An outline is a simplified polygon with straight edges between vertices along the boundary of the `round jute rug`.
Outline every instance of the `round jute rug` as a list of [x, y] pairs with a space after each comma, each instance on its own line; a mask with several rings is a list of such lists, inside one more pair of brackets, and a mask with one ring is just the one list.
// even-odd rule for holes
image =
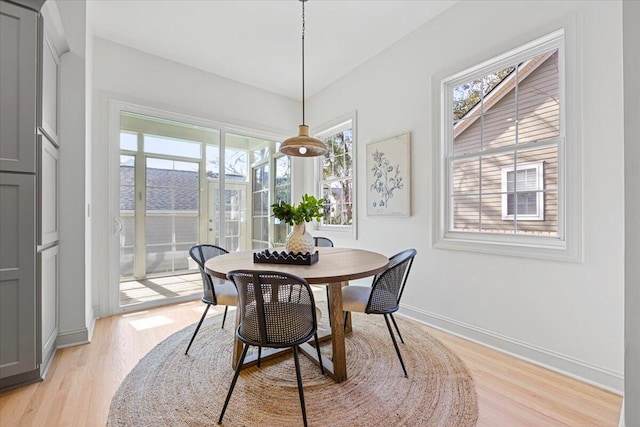
[[[308, 421], [310, 426], [447, 426], [456, 427], [475, 426], [478, 416], [478, 407], [473, 381], [462, 361], [440, 342], [429, 334], [422, 324], [395, 316], [406, 344], [399, 344], [409, 375], [405, 379], [382, 315], [354, 314], [352, 331], [346, 338], [348, 380], [339, 384], [321, 374], [319, 368], [302, 354], [300, 360]], [[220, 315], [205, 321], [187, 356], [184, 352], [195, 327], [190, 326], [174, 334], [159, 344], [144, 357], [127, 376], [112, 399], [107, 426], [200, 426], [216, 424], [233, 375], [231, 364], [231, 350], [234, 331], [231, 325], [220, 329]], [[289, 354], [242, 371], [224, 417], [224, 426], [292, 426], [303, 425], [298, 395], [293, 356]], [[330, 357], [331, 342], [321, 344], [323, 357]]]

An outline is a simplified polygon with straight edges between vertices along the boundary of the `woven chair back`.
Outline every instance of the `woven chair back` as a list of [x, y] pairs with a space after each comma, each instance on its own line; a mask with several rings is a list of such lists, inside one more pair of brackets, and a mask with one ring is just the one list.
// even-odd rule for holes
[[317, 236], [319, 237], [314, 237], [314, 246], [319, 247], [333, 247], [334, 245], [332, 241], [328, 238], [324, 237], [321, 237]]
[[312, 291], [306, 280], [298, 276], [282, 273], [265, 271], [237, 270], [229, 272], [228, 276], [236, 286], [238, 293], [238, 306], [240, 318], [240, 325], [238, 329], [238, 338], [245, 343], [256, 346], [277, 348], [294, 346], [306, 342], [316, 334], [317, 326], [315, 303]]
[[217, 305], [217, 300], [212, 277], [204, 270], [204, 263], [211, 258], [228, 253], [228, 251], [218, 246], [207, 244], [200, 244], [202, 245], [197, 245], [190, 248], [189, 253], [192, 259], [198, 264], [202, 279], [203, 287], [203, 295], [202, 300], [206, 303]]
[[416, 249], [407, 249], [391, 257], [387, 269], [383, 272], [375, 276], [370, 297], [365, 312], [372, 314], [377, 314], [392, 313], [398, 310], [400, 301], [414, 258], [417, 253]]

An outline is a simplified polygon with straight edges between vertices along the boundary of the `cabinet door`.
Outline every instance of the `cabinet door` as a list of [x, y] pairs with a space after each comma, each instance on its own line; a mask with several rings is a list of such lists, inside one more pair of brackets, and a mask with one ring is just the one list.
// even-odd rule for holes
[[[45, 36], [42, 45], [42, 99], [41, 108], [42, 106], [41, 127], [42, 131], [50, 138], [53, 143], [59, 146], [58, 127], [58, 114], [57, 110], [58, 90], [58, 79], [59, 59], [58, 54], [49, 38]], [[46, 29], [46, 22], [44, 22], [45, 29], [44, 33], [47, 34]]]
[[0, 379], [33, 370], [37, 368], [36, 326], [35, 227], [35, 175], [0, 173], [0, 247]]
[[42, 353], [40, 362], [47, 364], [55, 348], [55, 343], [58, 332], [58, 301], [59, 253], [58, 246], [54, 246], [38, 253], [38, 269], [40, 276], [40, 303], [41, 323]]
[[58, 238], [59, 215], [58, 217], [59, 165], [58, 149], [50, 142], [46, 136], [38, 135], [40, 148], [38, 171], [39, 228], [38, 239], [38, 245], [47, 245], [56, 242]]
[[36, 173], [36, 89], [37, 67], [37, 13], [33, 11], [0, 0], [0, 170], [5, 171]]

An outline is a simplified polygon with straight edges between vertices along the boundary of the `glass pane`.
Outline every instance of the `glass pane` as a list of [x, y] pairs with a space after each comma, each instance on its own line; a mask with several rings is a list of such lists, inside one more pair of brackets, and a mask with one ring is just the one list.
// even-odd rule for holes
[[179, 243], [187, 243], [185, 242], [197, 243], [198, 239], [199, 224], [197, 216], [191, 216], [187, 217], [177, 216], [175, 219], [175, 241]]
[[269, 242], [269, 218], [270, 217], [266, 216], [262, 218], [261, 217], [262, 227], [262, 233], [260, 239], [261, 240], [267, 242]]
[[191, 189], [177, 188], [175, 191], [175, 205], [174, 207], [175, 211], [186, 212], [190, 212], [197, 213], [199, 205], [199, 189]]
[[556, 98], [550, 97], [539, 97], [525, 100], [519, 103], [518, 110], [518, 142], [521, 143], [544, 140], [560, 136], [560, 126], [559, 105]]
[[133, 213], [125, 215], [121, 214], [120, 220], [122, 223], [122, 230], [120, 234], [120, 242], [121, 246], [133, 246], [135, 243], [135, 219]]
[[555, 51], [547, 52], [519, 64], [518, 68], [520, 76], [519, 80], [518, 91], [519, 102], [531, 98], [546, 97], [557, 98], [559, 91], [559, 83], [558, 52], [557, 48]]
[[508, 109], [492, 109], [485, 114], [482, 119], [483, 134], [482, 139], [482, 146], [484, 150], [488, 149], [516, 144], [516, 119], [514, 107]]
[[482, 149], [482, 121], [477, 117], [456, 121], [454, 122], [453, 131], [453, 151], [455, 155], [478, 152]]
[[180, 157], [187, 157], [197, 159], [201, 157], [200, 149], [201, 143], [193, 142], [161, 136], [148, 135], [144, 134], [144, 151], [153, 154], [159, 154]]
[[135, 172], [134, 168], [135, 164], [135, 156], [121, 155], [120, 158], [120, 185], [134, 185], [135, 179]]
[[147, 244], [153, 244], [172, 243], [173, 239], [173, 218], [170, 216], [147, 216], [145, 226], [145, 238]]
[[[510, 77], [515, 68], [512, 66], [497, 70], [484, 76], [482, 80], [482, 89], [483, 95], [485, 99], [485, 104], [489, 104], [491, 97], [493, 89], [497, 87], [502, 81]], [[485, 105], [485, 110], [487, 109], [487, 105]]]
[[225, 148], [225, 179], [239, 181], [248, 181], [248, 169], [249, 165], [248, 160], [248, 154], [247, 150], [241, 150], [230, 148]]
[[482, 191], [484, 194], [491, 193], [495, 194], [504, 191], [503, 186], [503, 172], [513, 168], [514, 156], [513, 152], [508, 153], [481, 157], [482, 183]]
[[255, 163], [268, 159], [269, 155], [269, 150], [268, 146], [264, 145], [265, 146], [260, 146], [253, 149], [252, 152], [252, 163]]
[[548, 146], [529, 150], [521, 150], [517, 153], [519, 165], [523, 165], [542, 162], [543, 176], [543, 185], [538, 187], [547, 190], [557, 190], [558, 186], [558, 149], [557, 145]]
[[152, 274], [169, 272], [173, 271], [173, 254], [172, 245], [160, 245], [156, 246], [146, 246], [146, 274]]
[[472, 158], [470, 159], [462, 159], [454, 160], [451, 167], [453, 178], [453, 194], [473, 194], [478, 195], [480, 192], [480, 162], [478, 158]]
[[137, 151], [137, 134], [135, 133], [121, 131], [120, 136], [120, 149], [125, 150]]
[[341, 181], [336, 181], [323, 184], [323, 197], [325, 202], [324, 206], [325, 216], [322, 220], [323, 224], [332, 225], [347, 225], [352, 223], [352, 203], [351, 199], [352, 189], [352, 180], [345, 180]]
[[188, 251], [193, 245], [197, 243], [197, 241], [188, 244], [176, 245], [176, 249], [174, 253], [174, 265], [173, 267], [174, 271], [180, 271], [189, 270], [189, 262], [190, 256]]
[[170, 188], [162, 188], [148, 187], [146, 193], [146, 208], [147, 212], [167, 211], [171, 212], [175, 209], [174, 198], [175, 189]]
[[[467, 115], [481, 100], [482, 88], [482, 80], [476, 79], [460, 84], [452, 89], [452, 102], [453, 100], [452, 110], [453, 120], [457, 120]], [[470, 114], [476, 114], [480, 112], [474, 112]]]
[[514, 230], [514, 222], [511, 220], [503, 220], [503, 197], [499, 194], [493, 194], [491, 195], [483, 195], [481, 201], [481, 216], [482, 220], [481, 229], [482, 232], [487, 232], [505, 234], [511, 234]]
[[220, 158], [219, 145], [206, 145], [205, 149], [206, 161], [206, 173], [208, 179], [218, 179], [219, 177]]
[[479, 231], [479, 196], [463, 196], [457, 197], [455, 196], [451, 198], [451, 207], [453, 224], [451, 226], [453, 231], [468, 232], [475, 232]]
[[127, 211], [132, 212], [134, 211], [135, 195], [135, 191], [133, 186], [120, 186], [120, 212], [121, 210], [120, 216], [123, 216], [123, 211]]
[[134, 273], [134, 247], [120, 247], [120, 277], [121, 279], [133, 277]]

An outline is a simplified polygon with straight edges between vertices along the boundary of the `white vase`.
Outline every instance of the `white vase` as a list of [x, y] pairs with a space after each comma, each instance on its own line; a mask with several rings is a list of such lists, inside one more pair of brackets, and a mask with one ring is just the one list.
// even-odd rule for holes
[[314, 241], [312, 235], [305, 230], [305, 222], [299, 224], [295, 224], [286, 239], [286, 251], [296, 253], [300, 252], [303, 254], [307, 253], [312, 253], [314, 249]]

